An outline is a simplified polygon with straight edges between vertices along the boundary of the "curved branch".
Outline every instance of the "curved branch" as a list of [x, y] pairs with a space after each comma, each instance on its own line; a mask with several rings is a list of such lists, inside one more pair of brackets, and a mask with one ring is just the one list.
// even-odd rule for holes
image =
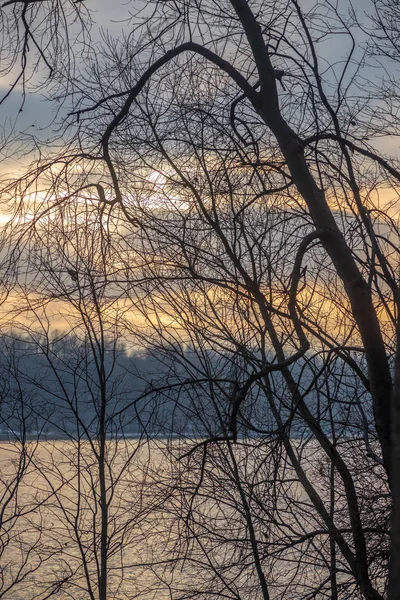
[[[214, 64], [229, 75], [246, 95], [255, 107], [259, 104], [259, 95], [253, 88], [242, 74], [227, 61], [210, 50], [197, 43], [191, 42], [186, 42], [168, 51], [148, 68], [135, 85], [130, 91], [122, 107], [109, 124], [106, 129], [102, 137], [101, 142], [104, 158], [111, 176], [116, 194], [117, 201], [122, 205], [122, 196], [119, 185], [118, 177], [111, 158], [109, 150], [109, 141], [113, 132], [128, 114], [131, 107], [138, 95], [155, 72], [170, 61], [175, 57], [185, 52], [190, 51], [201, 55]], [[76, 113], [79, 121], [79, 115], [93, 109], [84, 109]]]
[[257, 382], [265, 377], [269, 374], [276, 371], [280, 371], [291, 365], [304, 355], [310, 347], [304, 335], [304, 342], [297, 352], [283, 361], [266, 365], [259, 371], [252, 374], [241, 387], [236, 394], [233, 400], [232, 410], [228, 429], [232, 433], [234, 441], [237, 439], [237, 418], [238, 412], [242, 403], [245, 399], [253, 383]]
[[252, 102], [253, 104], [257, 104], [259, 95], [254, 88], [240, 72], [230, 63], [207, 48], [194, 42], [186, 42], [174, 48], [168, 50], [165, 54], [150, 65], [131, 90], [129, 90], [110, 95], [100, 100], [92, 106], [87, 108], [71, 112], [69, 115], [77, 115], [78, 117], [84, 113], [93, 111], [109, 100], [129, 95], [120, 112], [117, 114], [112, 123], [115, 121], [114, 128], [126, 115], [131, 105], [137, 96], [154, 73], [174, 58], [179, 55], [185, 52], [192, 52], [202, 56], [230, 75], [237, 85]]
[[289, 300], [288, 307], [297, 335], [302, 346], [306, 344], [307, 340], [300, 320], [297, 314], [296, 305], [296, 300], [298, 285], [302, 272], [301, 273], [302, 260], [310, 244], [316, 239], [320, 239], [327, 236], [328, 232], [325, 230], [316, 230], [304, 237], [300, 244], [296, 255], [291, 278], [291, 286], [289, 294]]

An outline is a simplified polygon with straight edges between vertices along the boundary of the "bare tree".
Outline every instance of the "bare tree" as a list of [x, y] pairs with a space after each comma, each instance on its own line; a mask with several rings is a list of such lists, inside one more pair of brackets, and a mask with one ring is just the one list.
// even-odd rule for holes
[[32, 399], [23, 387], [20, 377], [20, 364], [23, 354], [23, 344], [17, 344], [4, 336], [1, 340], [1, 375], [2, 385], [0, 405], [0, 461], [1, 465], [0, 492], [0, 598], [11, 597], [14, 593], [21, 594], [29, 587], [31, 579], [39, 573], [59, 549], [57, 544], [50, 547], [44, 544], [42, 508], [42, 503], [35, 498], [28, 498], [24, 493], [35, 476], [35, 461], [39, 444], [35, 412], [32, 405]]
[[[41, 506], [41, 520], [37, 524], [41, 544], [40, 553], [33, 544], [24, 559], [27, 563], [34, 552], [49, 558], [46, 573], [40, 582], [32, 576], [30, 597], [48, 598], [60, 591], [74, 596], [103, 600], [109, 597], [126, 597], [128, 587], [132, 591], [145, 567], [147, 525], [143, 525], [160, 496], [146, 475], [149, 458], [147, 422], [145, 403], [146, 392], [142, 390], [142, 403], [136, 401], [143, 383], [141, 374], [126, 380], [126, 371], [136, 369], [126, 356], [121, 342], [124, 307], [118, 307], [120, 294], [107, 280], [112, 265], [105, 235], [100, 231], [101, 223], [88, 213], [88, 207], [83, 204], [72, 207], [57, 218], [41, 220], [32, 231], [28, 246], [18, 265], [27, 277], [19, 286], [15, 311], [10, 320], [13, 324], [13, 338], [19, 332], [32, 359], [22, 368], [17, 369], [15, 376], [21, 388], [23, 406], [28, 406], [28, 396], [37, 396], [31, 403], [31, 409], [43, 432], [35, 457], [31, 459], [31, 470], [36, 474], [30, 491], [22, 484], [22, 492], [33, 503], [29, 515], [38, 516], [37, 506]], [[60, 319], [58, 333], [53, 324], [57, 313]], [[22, 533], [26, 546], [32, 541]], [[127, 575], [136, 566], [134, 575]]]
[[[70, 52], [70, 45], [79, 44], [79, 51], [84, 52], [85, 41], [89, 41], [90, 16], [83, 3], [70, 1], [65, 2], [56, 0], [49, 3], [38, 0], [5, 0], [0, 7], [0, 20], [1, 26], [0, 49], [1, 65], [0, 74], [2, 85], [8, 89], [1, 94], [0, 104], [4, 103], [13, 93], [22, 90], [22, 102], [19, 109], [22, 113], [27, 91], [48, 88], [49, 79], [60, 80], [60, 73], [71, 75], [74, 71], [74, 54]], [[47, 84], [43, 83], [43, 74]]]
[[[289, 589], [305, 596], [384, 598], [386, 591], [389, 488], [394, 502], [392, 517], [392, 553], [388, 597], [395, 599], [399, 589], [398, 510], [399, 335], [398, 222], [393, 207], [398, 198], [398, 160], [379, 153], [373, 144], [377, 137], [394, 135], [397, 124], [393, 101], [379, 77], [373, 80], [371, 47], [362, 48], [355, 37], [374, 23], [395, 53], [397, 31], [386, 27], [389, 3], [374, 2], [374, 20], [358, 23], [354, 15], [324, 1], [304, 10], [296, 0], [253, 4], [240, 0], [209, 2], [152, 3], [150, 11], [130, 14], [130, 34], [120, 42], [109, 39], [86, 74], [86, 84], [66, 124], [78, 119], [76, 137], [57, 159], [47, 157], [28, 174], [18, 189], [20, 215], [30, 194], [29, 208], [37, 219], [80, 201], [112, 227], [103, 239], [112, 239], [113, 285], [141, 314], [146, 326], [140, 335], [170, 364], [169, 393], [178, 390], [177, 402], [206, 427], [208, 438], [193, 454], [207, 450], [192, 496], [197, 498], [203, 485], [212, 487], [214, 463], [209, 448], [224, 448], [224, 460], [235, 470], [232, 448], [247, 433], [263, 437], [259, 452], [267, 456], [271, 441], [279, 440], [273, 461], [297, 483], [307, 496], [306, 505], [284, 485], [283, 501], [293, 509], [299, 530], [299, 579], [305, 571], [309, 547], [322, 574], [310, 589], [302, 589], [296, 573], [280, 585], [281, 597]], [[267, 598], [273, 584], [266, 574], [274, 559], [273, 550], [250, 531], [255, 521], [267, 522], [268, 510], [261, 517], [245, 508], [254, 492], [241, 490], [251, 476], [251, 467], [233, 478], [254, 567], [257, 572], [259, 594]], [[312, 438], [321, 466], [321, 483], [315, 482], [315, 463], [304, 453]], [[23, 252], [20, 231], [14, 223], [12, 257]], [[338, 40], [344, 56], [335, 61], [328, 49], [331, 38]], [[281, 553], [295, 544], [286, 529]], [[391, 194], [392, 205], [380, 203], [382, 191]], [[217, 558], [206, 552], [214, 573]], [[10, 186], [11, 202], [15, 203], [15, 186]], [[282, 510], [279, 499], [273, 510]]]

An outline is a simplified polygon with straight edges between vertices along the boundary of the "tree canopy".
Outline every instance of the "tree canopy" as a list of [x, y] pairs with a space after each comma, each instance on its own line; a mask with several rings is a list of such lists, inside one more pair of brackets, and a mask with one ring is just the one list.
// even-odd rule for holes
[[[23, 114], [32, 94], [42, 93], [54, 112], [51, 129], [4, 129], [4, 152], [31, 161], [20, 177], [4, 175], [1, 194], [8, 217], [2, 230], [4, 306], [12, 317], [3, 320], [5, 330], [41, 331], [49, 341], [54, 310], [66, 315], [67, 329], [90, 331], [94, 357], [110, 332], [151, 353], [162, 366], [160, 379], [147, 377], [145, 396], [173, 406], [201, 425], [202, 438], [187, 434], [165, 451], [168, 476], [160, 478], [168, 501], [159, 504], [160, 522], [171, 521], [180, 533], [169, 549], [168, 567], [176, 573], [182, 560], [198, 577], [173, 586], [165, 572], [158, 575], [174, 597], [225, 595], [230, 598], [358, 598], [395, 600], [400, 592], [400, 400], [399, 180], [398, 131], [399, 5], [393, 0], [372, 0], [368, 3], [226, 0], [129, 2], [118, 16], [120, 32], [99, 30], [89, 2], [37, 1], [3, 2], [2, 76], [8, 86], [2, 103], [18, 102]], [[104, 577], [99, 588], [99, 600], [108, 597]], [[105, 424], [107, 393], [104, 397], [99, 419]], [[97, 376], [108, 382], [103, 369], [97, 365]]]

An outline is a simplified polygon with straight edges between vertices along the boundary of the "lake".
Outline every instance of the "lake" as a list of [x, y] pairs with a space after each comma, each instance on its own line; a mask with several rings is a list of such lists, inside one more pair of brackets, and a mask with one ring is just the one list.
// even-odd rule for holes
[[[205, 456], [201, 440], [120, 440], [106, 443], [103, 483], [100, 470], [98, 441], [30, 441], [23, 447], [9, 443], [0, 443], [1, 497], [0, 507], [4, 507], [0, 543], [1, 560], [0, 597], [6, 600], [98, 599], [101, 573], [107, 573], [108, 598], [116, 600], [184, 598], [261, 598], [260, 570], [268, 586], [270, 598], [304, 597], [321, 585], [325, 586], [318, 598], [329, 598], [329, 557], [323, 525], [278, 446], [254, 440], [223, 447], [212, 445]], [[329, 471], [328, 464], [313, 442], [303, 445], [293, 442], [322, 498], [328, 503], [331, 492], [323, 483]], [[342, 557], [337, 553], [338, 583], [352, 587], [352, 578]], [[340, 487], [335, 492], [342, 528], [348, 528], [345, 511], [340, 515]], [[351, 598], [360, 597], [355, 587]], [[188, 452], [197, 443], [198, 452]]]

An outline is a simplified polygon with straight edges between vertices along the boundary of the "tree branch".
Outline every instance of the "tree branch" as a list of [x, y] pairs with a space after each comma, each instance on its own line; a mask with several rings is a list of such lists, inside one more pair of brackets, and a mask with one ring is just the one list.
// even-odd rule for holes
[[357, 145], [347, 139], [331, 133], [325, 134], [318, 134], [310, 137], [302, 141], [302, 145], [305, 147], [310, 144], [317, 141], [324, 140], [331, 140], [343, 143], [347, 146], [353, 151], [363, 155], [375, 161], [391, 174], [395, 178], [400, 181], [400, 171], [392, 167], [387, 161], [377, 154], [371, 151]]
[[241, 73], [230, 63], [207, 48], [194, 42], [186, 42], [169, 50], [151, 65], [147, 69], [131, 90], [129, 90], [110, 95], [102, 99], [92, 106], [84, 109], [73, 111], [68, 114], [78, 116], [96, 109], [107, 101], [128, 95], [127, 99], [121, 110], [116, 116], [112, 122], [116, 126], [128, 112], [130, 107], [137, 96], [154, 73], [174, 58], [185, 52], [192, 52], [202, 56], [228, 74], [254, 105], [258, 103], [259, 94]]

